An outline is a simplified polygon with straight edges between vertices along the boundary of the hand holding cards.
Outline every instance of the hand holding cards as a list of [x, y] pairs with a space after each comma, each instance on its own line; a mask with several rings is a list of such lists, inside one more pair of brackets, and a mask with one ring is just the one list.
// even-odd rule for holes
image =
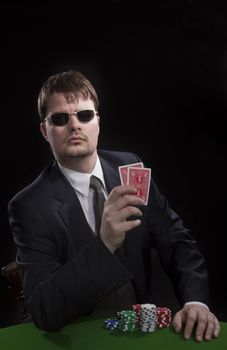
[[137, 191], [136, 194], [139, 197], [147, 204], [148, 200], [150, 187], [151, 169], [149, 168], [144, 168], [142, 162], [138, 162], [140, 163], [136, 163], [120, 166], [118, 168], [122, 186], [123, 185], [131, 185], [135, 187]]

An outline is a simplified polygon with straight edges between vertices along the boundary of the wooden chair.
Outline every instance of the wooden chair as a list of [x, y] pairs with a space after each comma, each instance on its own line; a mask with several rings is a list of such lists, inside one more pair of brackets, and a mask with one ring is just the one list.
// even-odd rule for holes
[[21, 272], [16, 262], [17, 261], [13, 261], [1, 268], [1, 276], [3, 276], [6, 280], [10, 288], [14, 294], [16, 298], [16, 301], [19, 307], [19, 321], [22, 322], [28, 317], [28, 314], [25, 303], [24, 292], [22, 286], [21, 276]]

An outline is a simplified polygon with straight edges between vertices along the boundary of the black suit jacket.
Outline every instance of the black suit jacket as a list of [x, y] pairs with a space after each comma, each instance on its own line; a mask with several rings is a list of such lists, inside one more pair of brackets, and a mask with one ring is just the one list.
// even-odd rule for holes
[[[102, 299], [129, 281], [133, 282], [138, 303], [149, 302], [152, 296], [151, 261], [150, 256], [152, 247], [157, 248], [163, 268], [172, 280], [178, 298], [181, 303], [195, 300], [208, 303], [208, 281], [203, 259], [196, 246], [195, 242], [177, 214], [169, 208], [167, 201], [157, 188], [152, 178], [148, 206], [142, 208], [143, 212], [142, 223], [139, 227], [127, 233], [124, 245], [126, 259], [124, 264], [115, 254], [111, 254], [99, 237], [94, 238], [74, 190], [60, 171], [57, 164], [53, 161], [34, 182], [16, 195], [9, 203], [9, 220], [16, 244], [18, 248], [17, 260], [23, 270], [23, 286], [28, 305], [33, 321], [38, 327], [48, 330], [55, 330], [80, 316], [88, 313]], [[118, 166], [141, 161], [136, 155], [129, 153], [104, 151], [100, 149], [99, 154], [108, 191], [114, 187], [120, 185]]]

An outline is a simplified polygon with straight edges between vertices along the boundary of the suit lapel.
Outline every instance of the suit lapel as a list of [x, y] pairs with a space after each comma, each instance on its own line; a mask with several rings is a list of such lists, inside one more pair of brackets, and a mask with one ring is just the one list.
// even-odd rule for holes
[[115, 164], [111, 164], [104, 159], [105, 158], [100, 157], [100, 160], [104, 175], [105, 182], [108, 193], [110, 193], [113, 188], [120, 185], [121, 184], [117, 166]]
[[78, 198], [74, 190], [71, 185], [61, 172], [58, 166], [55, 162], [50, 172], [50, 178], [53, 187], [53, 191], [55, 198], [59, 203], [59, 207], [58, 212], [61, 219], [64, 223], [67, 228], [68, 237], [72, 243], [76, 253], [86, 244], [93, 238], [92, 231], [87, 221], [80, 203]]

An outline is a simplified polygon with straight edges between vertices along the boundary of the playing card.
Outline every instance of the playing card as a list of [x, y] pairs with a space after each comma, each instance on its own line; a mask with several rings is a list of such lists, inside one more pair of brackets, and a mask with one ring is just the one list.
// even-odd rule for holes
[[128, 168], [131, 167], [143, 168], [143, 163], [141, 162], [137, 162], [139, 163], [134, 163], [121, 166], [118, 167], [119, 174], [120, 176], [122, 186], [123, 185], [127, 185], [128, 173]]
[[129, 185], [133, 185], [137, 190], [136, 196], [137, 195], [138, 196], [145, 201], [146, 205], [148, 201], [150, 186], [151, 170], [152, 169], [148, 168], [129, 167], [128, 170], [128, 175], [127, 184]]

